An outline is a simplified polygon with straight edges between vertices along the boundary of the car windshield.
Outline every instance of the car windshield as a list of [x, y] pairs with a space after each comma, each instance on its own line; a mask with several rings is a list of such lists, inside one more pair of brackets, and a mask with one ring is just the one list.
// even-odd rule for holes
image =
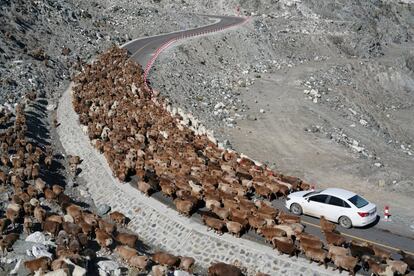
[[368, 205], [368, 201], [367, 201], [363, 198], [358, 195], [356, 195], [348, 199], [350, 202], [354, 204], [357, 208], [361, 208], [367, 205]]
[[311, 196], [312, 195], [318, 194], [324, 190], [317, 190], [315, 191], [314, 191], [304, 194], [303, 197]]

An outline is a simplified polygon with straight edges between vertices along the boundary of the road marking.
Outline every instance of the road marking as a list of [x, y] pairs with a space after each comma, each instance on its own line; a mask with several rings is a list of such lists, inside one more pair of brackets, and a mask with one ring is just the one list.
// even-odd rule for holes
[[130, 58], [133, 59], [133, 57], [137, 54], [147, 46], [153, 42], [153, 40], [147, 43], [135, 52]]
[[[372, 241], [362, 238], [352, 235], [345, 233], [341, 233], [342, 235], [350, 237], [354, 239], [362, 240], [363, 241], [378, 245], [379, 246], [393, 250], [399, 252], [397, 251], [401, 250], [400, 248], [396, 248], [391, 246], [386, 245], [376, 242]], [[302, 221], [303, 223], [319, 228], [321, 228], [320, 225], [319, 225], [312, 223], [304, 221]], [[414, 253], [409, 251], [405, 251], [404, 249], [404, 252], [410, 255], [414, 256]]]

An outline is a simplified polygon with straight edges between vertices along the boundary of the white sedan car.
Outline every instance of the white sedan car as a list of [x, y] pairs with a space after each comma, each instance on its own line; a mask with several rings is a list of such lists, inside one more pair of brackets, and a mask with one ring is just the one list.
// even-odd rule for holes
[[360, 196], [352, 192], [343, 189], [335, 188], [328, 188], [328, 189], [312, 191], [302, 191], [289, 194], [286, 200], [286, 207], [291, 210], [291, 212], [297, 215], [306, 214], [317, 217], [323, 216], [327, 219], [333, 222], [338, 223], [345, 228], [350, 228], [353, 226], [365, 226], [375, 221], [377, 217], [377, 209], [375, 204], [369, 202]]

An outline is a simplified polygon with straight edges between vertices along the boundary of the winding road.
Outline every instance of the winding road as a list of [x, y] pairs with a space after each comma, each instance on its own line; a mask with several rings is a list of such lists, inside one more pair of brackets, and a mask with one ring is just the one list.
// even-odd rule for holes
[[[143, 65], [147, 63], [146, 71], [150, 70], [153, 62], [163, 49], [169, 46], [167, 42], [218, 31], [245, 23], [247, 19], [239, 17], [219, 16], [207, 16], [216, 22], [208, 25], [193, 29], [160, 35], [156, 36], [137, 39], [127, 43], [121, 47], [127, 49], [132, 59]], [[369, 242], [382, 247], [393, 252], [394, 259], [400, 257], [396, 252], [401, 249], [414, 256], [414, 241], [413, 237], [407, 237], [381, 229], [377, 226], [361, 229], [344, 229], [338, 226], [338, 230], [350, 239], [356, 239]], [[307, 226], [307, 231], [323, 238], [322, 234], [319, 227], [319, 219], [308, 217], [303, 217], [303, 221]], [[160, 194], [153, 195], [160, 201], [173, 208], [174, 204]], [[284, 209], [284, 201], [280, 200], [274, 200], [273, 203], [276, 208]], [[252, 233], [249, 233], [244, 237], [251, 240], [263, 241]], [[196, 215], [193, 220], [200, 222], [200, 218]]]

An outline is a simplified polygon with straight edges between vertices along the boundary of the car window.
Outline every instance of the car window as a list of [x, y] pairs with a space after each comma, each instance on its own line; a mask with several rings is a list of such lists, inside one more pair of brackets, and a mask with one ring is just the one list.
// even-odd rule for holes
[[348, 200], [358, 208], [361, 208], [369, 204], [370, 203], [363, 198], [358, 195], [356, 195], [352, 197], [348, 199]]
[[311, 202], [312, 201], [323, 203], [326, 203], [327, 195], [316, 195], [314, 196], [313, 196], [309, 198]]
[[340, 207], [345, 207], [349, 208], [350, 207], [346, 202], [339, 198], [332, 196], [330, 196], [330, 198], [328, 202], [331, 206], [332, 205]]

